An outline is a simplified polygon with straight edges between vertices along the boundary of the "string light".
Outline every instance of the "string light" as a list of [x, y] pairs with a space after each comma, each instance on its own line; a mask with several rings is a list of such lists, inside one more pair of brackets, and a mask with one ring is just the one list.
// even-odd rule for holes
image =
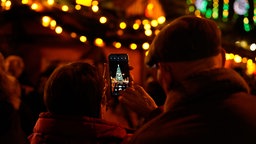
[[95, 43], [96, 46], [101, 47], [105, 46], [105, 45], [102, 39], [100, 38], [96, 38], [94, 43]]
[[121, 29], [125, 29], [127, 25], [126, 24], [125, 22], [121, 22], [119, 25], [119, 26]]
[[57, 24], [55, 20], [51, 20], [50, 24], [50, 28], [53, 29], [55, 28]]
[[48, 27], [50, 24], [51, 18], [48, 16], [43, 16], [42, 19], [42, 24], [44, 27]]
[[85, 36], [80, 36], [80, 41], [82, 42], [86, 42], [87, 41], [87, 37]]
[[53, 5], [54, 4], [54, 0], [47, 0], [48, 5]]
[[164, 24], [166, 20], [167, 19], [163, 16], [162, 16], [157, 19], [157, 20], [159, 24]]
[[100, 17], [99, 21], [101, 21], [99, 22], [103, 24], [107, 22], [107, 18], [103, 16], [101, 17]]
[[130, 49], [135, 50], [137, 49], [137, 45], [135, 43], [131, 43], [130, 45]]
[[97, 5], [93, 5], [91, 9], [92, 9], [92, 11], [96, 13], [97, 12], [99, 11], [99, 7]]
[[113, 46], [116, 48], [121, 48], [121, 46], [122, 46], [120, 42], [113, 42]]
[[58, 26], [55, 28], [55, 32], [58, 34], [61, 34], [63, 30], [62, 27]]
[[150, 46], [149, 43], [145, 42], [146, 43], [143, 43], [142, 47], [144, 50], [148, 50]]
[[140, 29], [139, 28], [139, 24], [135, 23], [133, 25], [133, 29], [136, 30]]
[[145, 35], [147, 36], [151, 36], [152, 35], [152, 31], [150, 29], [146, 29], [148, 30], [145, 30]]
[[[153, 32], [152, 31], [152, 27], [156, 28], [154, 31], [154, 35], [158, 29], [156, 27], [162, 24], [166, 21], [166, 20], [164, 16], [160, 16], [157, 20], [142, 19], [138, 19], [133, 23], [131, 27], [135, 30], [139, 30], [141, 23], [142, 25], [145, 30], [144, 32], [145, 36], [152, 36]], [[73, 9], [78, 11], [82, 10], [82, 6], [90, 7], [91, 5], [92, 12], [97, 13], [99, 12], [99, 8], [98, 6], [99, 2], [97, 0], [91, 1], [76, 0], [76, 4], [73, 8]], [[42, 20], [42, 25], [45, 27], [49, 27], [57, 33], [60, 34], [64, 31], [63, 27], [57, 26], [57, 21], [47, 16], [45, 16]], [[57, 1], [51, 0], [47, 0], [47, 6], [51, 6], [58, 7], [64, 12], [71, 12], [73, 11], [70, 6], [67, 5]], [[121, 36], [125, 34], [123, 30], [127, 28], [127, 23], [123, 21], [119, 23], [120, 30], [117, 30], [117, 35]], [[83, 42], [87, 41], [87, 37], [85, 36], [78, 36], [77, 33], [71, 32], [69, 37], [75, 38], [79, 37], [80, 41]], [[39, 11], [40, 7], [39, 3], [33, 2], [35, 3], [30, 3], [30, 6], [32, 10], [34, 10]], [[99, 23], [105, 24], [107, 21], [107, 17], [103, 16], [102, 15], [99, 19]], [[131, 49], [134, 50], [138, 48], [138, 44], [133, 43], [129, 45]], [[23, 1], [24, 4], [29, 4], [28, 1], [24, 0]], [[142, 46], [141, 44], [141, 48], [143, 49]], [[102, 41], [104, 42], [103, 38]], [[46, 3], [41, 3], [44, 4]]]
[[38, 4], [34, 3], [31, 5], [31, 9], [35, 10], [38, 9], [39, 5], [38, 7]]
[[62, 8], [63, 11], [66, 12], [70, 9], [69, 8], [67, 5], [63, 5]]
[[82, 6], [80, 5], [75, 5], [75, 9], [79, 11], [80, 9], [81, 11]]
[[77, 4], [85, 6], [90, 7], [92, 2], [91, 0], [76, 0], [76, 2]]
[[21, 3], [24, 4], [28, 4], [28, 0], [22, 0]]

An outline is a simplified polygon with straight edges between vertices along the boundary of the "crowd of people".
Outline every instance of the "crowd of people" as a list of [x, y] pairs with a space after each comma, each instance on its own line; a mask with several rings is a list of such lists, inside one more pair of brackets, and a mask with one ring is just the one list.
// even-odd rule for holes
[[[40, 77], [38, 85], [32, 90], [22, 85], [18, 79], [24, 67], [22, 60], [17, 57], [5, 58], [0, 54], [0, 112], [1, 116], [0, 127], [0, 144], [7, 144], [96, 144], [154, 144], [158, 143], [165, 144], [185, 144], [189, 143], [206, 144], [226, 143], [233, 144], [256, 144], [256, 97], [251, 92], [251, 88], [247, 81], [234, 69], [224, 67], [225, 63], [225, 51], [221, 45], [221, 31], [216, 23], [212, 20], [193, 16], [182, 16], [167, 24], [154, 39], [150, 46], [148, 54], [145, 58], [145, 64], [152, 69], [156, 69], [157, 73], [156, 79], [149, 76], [147, 86], [143, 87], [132, 82], [128, 88], [121, 92], [116, 105], [110, 105], [111, 97], [108, 92], [109, 85], [102, 75], [104, 64], [100, 66], [81, 60], [68, 63], [51, 65]], [[11, 65], [19, 70], [10, 69]], [[12, 63], [13, 58], [18, 61]]]

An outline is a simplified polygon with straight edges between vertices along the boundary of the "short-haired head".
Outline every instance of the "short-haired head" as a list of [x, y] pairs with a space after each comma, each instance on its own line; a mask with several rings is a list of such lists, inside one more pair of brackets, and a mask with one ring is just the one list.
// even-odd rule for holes
[[87, 63], [81, 62], [74, 62], [72, 63], [66, 64], [56, 68], [49, 78], [45, 86], [44, 96], [44, 100], [48, 111], [56, 114], [75, 115], [83, 115], [93, 117], [100, 117], [101, 102], [103, 90], [103, 85], [104, 85], [102, 77], [98, 71], [98, 69], [91, 65]]

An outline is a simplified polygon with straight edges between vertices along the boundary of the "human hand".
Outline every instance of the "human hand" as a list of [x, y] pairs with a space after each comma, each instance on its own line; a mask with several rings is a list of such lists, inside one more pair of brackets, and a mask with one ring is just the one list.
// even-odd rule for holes
[[158, 107], [152, 98], [142, 87], [138, 85], [134, 85], [133, 87], [130, 87], [125, 90], [121, 92], [120, 91], [119, 101], [136, 113], [143, 117], [147, 117], [150, 113]]

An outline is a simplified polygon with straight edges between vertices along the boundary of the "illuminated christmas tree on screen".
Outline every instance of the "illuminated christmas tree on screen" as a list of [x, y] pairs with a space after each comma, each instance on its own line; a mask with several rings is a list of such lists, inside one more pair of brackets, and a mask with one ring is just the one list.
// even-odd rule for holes
[[118, 83], [122, 84], [124, 80], [122, 74], [119, 64], [118, 63], [116, 74], [116, 79]]

